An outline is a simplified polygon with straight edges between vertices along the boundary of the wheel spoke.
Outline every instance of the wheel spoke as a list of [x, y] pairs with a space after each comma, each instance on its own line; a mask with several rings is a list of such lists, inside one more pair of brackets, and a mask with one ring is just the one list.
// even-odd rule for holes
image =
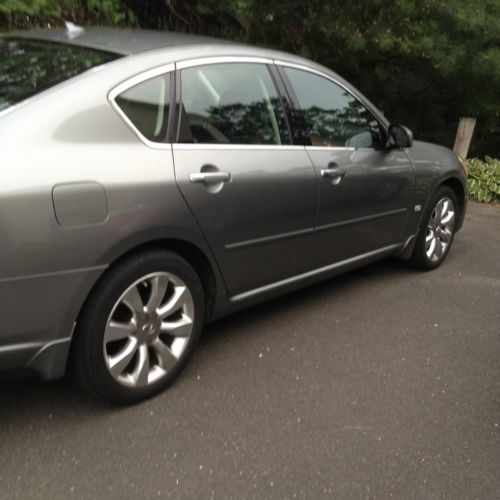
[[432, 231], [428, 231], [425, 239], [426, 243], [427, 248], [428, 247], [431, 241], [434, 237], [434, 235]]
[[177, 361], [176, 357], [173, 353], [170, 348], [159, 339], [150, 345], [155, 351], [160, 361], [160, 363], [163, 369], [168, 370], [172, 368]]
[[108, 357], [108, 362], [110, 371], [113, 376], [118, 377], [128, 365], [132, 359], [137, 349], [137, 343], [136, 339], [130, 339], [120, 352], [115, 355]]
[[138, 356], [138, 361], [137, 365], [132, 374], [132, 377], [135, 384], [139, 386], [147, 385], [150, 368], [150, 364], [148, 346], [144, 344], [139, 347]]
[[428, 257], [430, 258], [432, 257], [435, 250], [436, 244], [436, 238], [433, 236], [429, 243], [429, 244], [426, 251]]
[[448, 199], [444, 199], [442, 202], [442, 206], [439, 219], [442, 221], [448, 211], [449, 205], [449, 201]]
[[137, 321], [143, 320], [144, 312], [144, 305], [142, 299], [136, 286], [134, 286], [126, 293], [122, 300], [122, 302], [128, 306], [131, 310], [133, 314]]
[[178, 310], [184, 303], [187, 297], [187, 288], [184, 286], [176, 286], [173, 295], [168, 302], [157, 310], [158, 315], [162, 319], [166, 318]]
[[186, 314], [182, 314], [182, 316], [180, 319], [173, 321], [166, 321], [162, 322], [161, 328], [161, 332], [172, 336], [179, 337], [187, 337], [191, 334], [192, 328], [193, 323], [191, 318], [189, 318]]
[[441, 220], [441, 224], [446, 226], [453, 222], [455, 217], [455, 215], [454, 211], [450, 210]]
[[150, 297], [146, 306], [146, 311], [150, 314], [155, 312], [160, 305], [165, 295], [169, 282], [168, 277], [164, 275], [157, 275], [152, 278], [149, 282], [151, 286], [151, 293]]
[[106, 327], [104, 338], [106, 343], [124, 339], [130, 337], [136, 328], [133, 322], [126, 323], [122, 323], [111, 320]]

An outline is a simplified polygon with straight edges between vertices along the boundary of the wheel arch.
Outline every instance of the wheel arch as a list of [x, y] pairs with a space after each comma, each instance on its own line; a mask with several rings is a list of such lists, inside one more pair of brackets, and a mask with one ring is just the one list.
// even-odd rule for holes
[[[169, 251], [175, 253], [186, 260], [193, 268], [198, 275], [202, 284], [206, 302], [206, 320], [209, 321], [214, 317], [216, 311], [217, 297], [222, 300], [226, 293], [225, 285], [215, 263], [210, 258], [199, 246], [185, 239], [164, 237], [159, 237], [127, 245], [120, 245], [120, 250], [113, 249], [112, 253], [107, 255], [108, 269], [118, 264], [132, 255], [155, 249], [160, 249]], [[106, 273], [107, 268], [93, 283], [85, 294], [75, 317], [74, 322], [77, 324], [82, 313], [90, 297], [98, 284]]]
[[[115, 265], [132, 255], [154, 249], [160, 249], [170, 251], [185, 259], [193, 268], [198, 275], [202, 283], [206, 301], [206, 317], [209, 321], [214, 315], [217, 294], [221, 292], [222, 284], [218, 278], [216, 273], [215, 266], [205, 252], [196, 245], [186, 240], [174, 238], [159, 238], [138, 244], [124, 251], [114, 258], [110, 265], [110, 267]], [[99, 280], [97, 280], [88, 295], [90, 295]]]

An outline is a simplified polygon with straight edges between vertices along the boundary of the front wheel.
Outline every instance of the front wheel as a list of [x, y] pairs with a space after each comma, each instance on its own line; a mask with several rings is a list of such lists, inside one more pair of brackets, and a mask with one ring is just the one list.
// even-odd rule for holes
[[189, 357], [197, 341], [204, 323], [204, 296], [200, 280], [190, 265], [176, 254], [159, 250], [152, 250], [132, 256], [112, 267], [104, 276], [90, 296], [78, 321], [72, 348], [72, 354], [77, 381], [92, 393], [117, 403], [136, 403], [162, 390], [177, 376]]
[[432, 199], [428, 209], [424, 215], [413, 253], [411, 259], [412, 264], [416, 267], [423, 270], [432, 270], [439, 266], [445, 259], [451, 247], [455, 233], [456, 223], [456, 213], [458, 205], [457, 198], [453, 190], [446, 186], [442, 186], [435, 194]]

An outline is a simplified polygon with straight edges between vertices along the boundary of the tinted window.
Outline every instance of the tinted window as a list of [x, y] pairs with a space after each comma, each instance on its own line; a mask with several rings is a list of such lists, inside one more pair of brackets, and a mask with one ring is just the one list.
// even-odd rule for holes
[[109, 53], [81, 47], [55, 43], [9, 38], [0, 38], [0, 110], [8, 107], [30, 97], [95, 66], [111, 61], [119, 56]]
[[168, 75], [156, 77], [140, 83], [117, 96], [115, 100], [116, 103], [132, 123], [148, 140], [156, 142], [163, 142], [166, 136], [169, 109], [170, 87], [170, 79]]
[[290, 143], [283, 110], [270, 74], [265, 65], [248, 63], [222, 63], [183, 69], [181, 76], [182, 120], [180, 141], [192, 141], [198, 143], [270, 144]]
[[361, 148], [378, 146], [381, 142], [379, 125], [370, 111], [347, 91], [327, 78], [305, 71], [292, 68], [283, 68], [293, 87], [303, 114], [306, 128], [312, 145], [319, 146], [354, 147]]

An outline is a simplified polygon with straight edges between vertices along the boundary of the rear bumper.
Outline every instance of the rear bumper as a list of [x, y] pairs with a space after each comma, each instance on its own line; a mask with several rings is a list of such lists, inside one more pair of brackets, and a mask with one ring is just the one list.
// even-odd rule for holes
[[92, 287], [107, 265], [91, 268], [79, 269], [0, 279], [0, 371], [9, 370], [28, 370], [37, 372], [43, 379], [55, 379], [64, 375], [74, 326], [82, 306]]
[[71, 341], [71, 337], [59, 339], [45, 343], [33, 343], [17, 344], [0, 347], [0, 366], [2, 370], [20, 370], [33, 371], [40, 375], [42, 379], [49, 380], [60, 378], [64, 375]]

